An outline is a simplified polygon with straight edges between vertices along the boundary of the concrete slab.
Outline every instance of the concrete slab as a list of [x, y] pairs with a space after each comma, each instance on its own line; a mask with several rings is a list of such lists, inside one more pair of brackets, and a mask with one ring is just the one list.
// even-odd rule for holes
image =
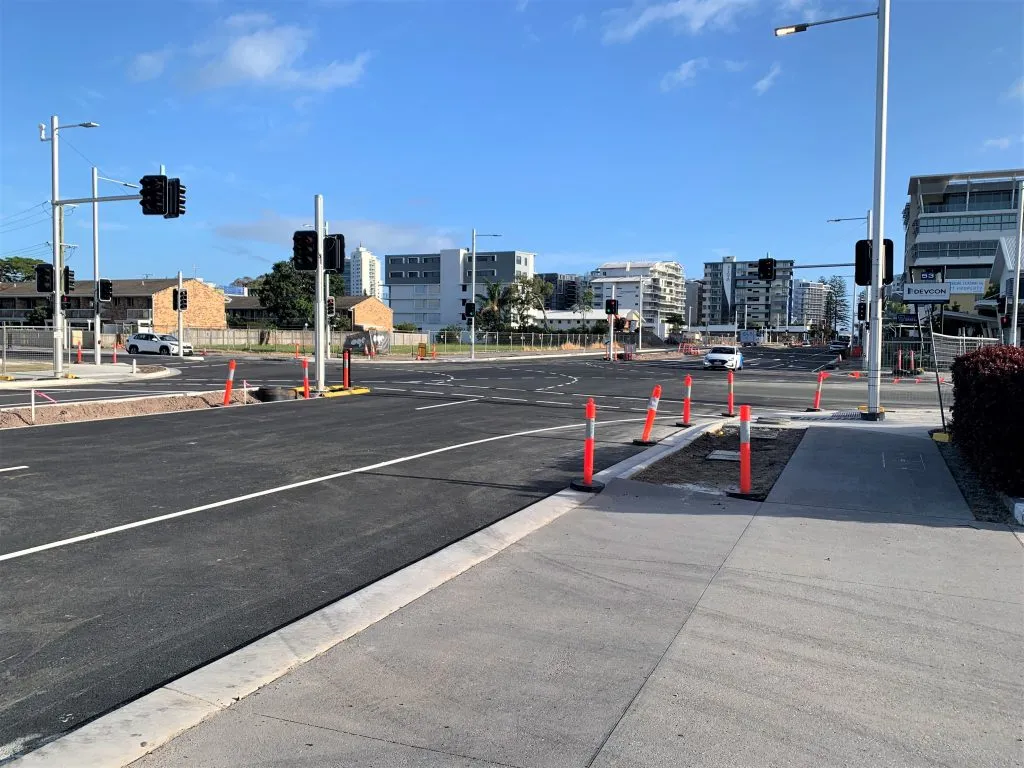
[[951, 518], [970, 521], [974, 519], [935, 445], [924, 429], [912, 427], [889, 429], [846, 429], [815, 424], [808, 432], [767, 498], [768, 502], [814, 507]]
[[842, 583], [808, 584], [790, 578], [722, 570], [661, 664], [594, 762], [595, 768], [781, 767], [950, 766], [1003, 768], [1022, 764], [1019, 718], [1024, 686], [1018, 652], [1024, 639], [1018, 610], [993, 610], [991, 604], [961, 597]]

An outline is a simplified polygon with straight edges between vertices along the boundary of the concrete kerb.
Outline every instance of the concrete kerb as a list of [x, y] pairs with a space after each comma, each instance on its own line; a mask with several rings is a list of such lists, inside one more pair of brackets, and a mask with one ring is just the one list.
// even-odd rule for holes
[[24, 379], [9, 381], [0, 381], [0, 390], [28, 391], [33, 389], [40, 390], [101, 384], [129, 383], [144, 380], [152, 380], [180, 375], [180, 370], [171, 368], [163, 367], [161, 371], [134, 374], [117, 372], [109, 376], [92, 376], [70, 379]]
[[[370, 585], [135, 700], [15, 760], [12, 765], [23, 767], [81, 765], [127, 766], [192, 727], [363, 630], [590, 500], [590, 493], [564, 489]], [[721, 425], [719, 421], [674, 432], [658, 445], [593, 475], [596, 481], [629, 477], [662, 457], [684, 447], [704, 433]]]

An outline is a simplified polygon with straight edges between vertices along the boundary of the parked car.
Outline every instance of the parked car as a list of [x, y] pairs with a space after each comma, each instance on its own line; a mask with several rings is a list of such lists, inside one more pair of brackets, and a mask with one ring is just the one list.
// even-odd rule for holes
[[[176, 336], [169, 334], [138, 333], [129, 336], [125, 343], [125, 349], [130, 354], [149, 353], [165, 355], [179, 355], [179, 342]], [[185, 343], [183, 347], [183, 354], [189, 356], [193, 355], [193, 348], [191, 344]]]
[[743, 370], [743, 355], [739, 348], [735, 346], [716, 346], [711, 348], [704, 358], [703, 365], [705, 369], [721, 368], [731, 370]]

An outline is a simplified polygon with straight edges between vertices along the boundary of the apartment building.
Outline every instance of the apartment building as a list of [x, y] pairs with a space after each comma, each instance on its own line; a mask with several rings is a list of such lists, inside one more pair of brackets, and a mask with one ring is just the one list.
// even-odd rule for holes
[[686, 313], [685, 318], [689, 326], [699, 324], [703, 313], [704, 289], [704, 281], [700, 279], [691, 279], [685, 281], [685, 292], [686, 296], [685, 301]]
[[[464, 323], [464, 309], [467, 301], [473, 300], [472, 284], [472, 259], [470, 251], [464, 248], [454, 248], [426, 254], [394, 254], [385, 256], [385, 278], [395, 324], [412, 323], [425, 330], [436, 330], [448, 325]], [[533, 276], [536, 253], [521, 251], [477, 251], [476, 294], [484, 293], [485, 280], [506, 285], [513, 282], [518, 275]]]
[[602, 264], [590, 274], [590, 281], [594, 296], [593, 308], [603, 308], [605, 300], [613, 297], [618, 300], [621, 316], [630, 311], [642, 312], [644, 326], [651, 328], [660, 335], [665, 335], [668, 316], [676, 314], [686, 317], [686, 301], [685, 274], [683, 266], [677, 262], [665, 261], [609, 262]]
[[360, 244], [345, 261], [343, 274], [346, 296], [369, 296], [379, 299], [383, 298], [383, 289], [384, 281], [380, 261], [371, 251]]
[[908, 188], [909, 199], [904, 207], [905, 247], [904, 278], [914, 282], [943, 281], [951, 284], [951, 304], [957, 304], [964, 311], [970, 311], [991, 285], [1003, 286], [1010, 275], [1007, 266], [1016, 264], [1018, 215], [1024, 169], [990, 171], [910, 177]]
[[795, 280], [793, 284], [793, 307], [790, 322], [793, 325], [822, 328], [825, 324], [825, 315], [826, 301], [830, 288], [827, 284], [818, 282], [802, 280]]
[[703, 304], [700, 324], [707, 326], [717, 326], [737, 324], [741, 327], [759, 327], [763, 328], [789, 326], [793, 309], [793, 272], [794, 262], [790, 260], [776, 260], [776, 279], [770, 283], [758, 279], [758, 261], [737, 261], [734, 256], [728, 256], [717, 262], [705, 262], [704, 267]]
[[553, 285], [554, 289], [552, 295], [545, 300], [545, 309], [560, 311], [570, 310], [580, 302], [590, 283], [585, 276], [579, 274], [541, 273], [537, 275], [547, 282]]

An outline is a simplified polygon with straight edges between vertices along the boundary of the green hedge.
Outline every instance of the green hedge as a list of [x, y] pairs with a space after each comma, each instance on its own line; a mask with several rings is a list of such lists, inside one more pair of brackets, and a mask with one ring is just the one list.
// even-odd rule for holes
[[1024, 496], [1024, 349], [1008, 346], [989, 346], [957, 358], [952, 365], [954, 392], [952, 438], [977, 471], [997, 489], [1014, 496]]

